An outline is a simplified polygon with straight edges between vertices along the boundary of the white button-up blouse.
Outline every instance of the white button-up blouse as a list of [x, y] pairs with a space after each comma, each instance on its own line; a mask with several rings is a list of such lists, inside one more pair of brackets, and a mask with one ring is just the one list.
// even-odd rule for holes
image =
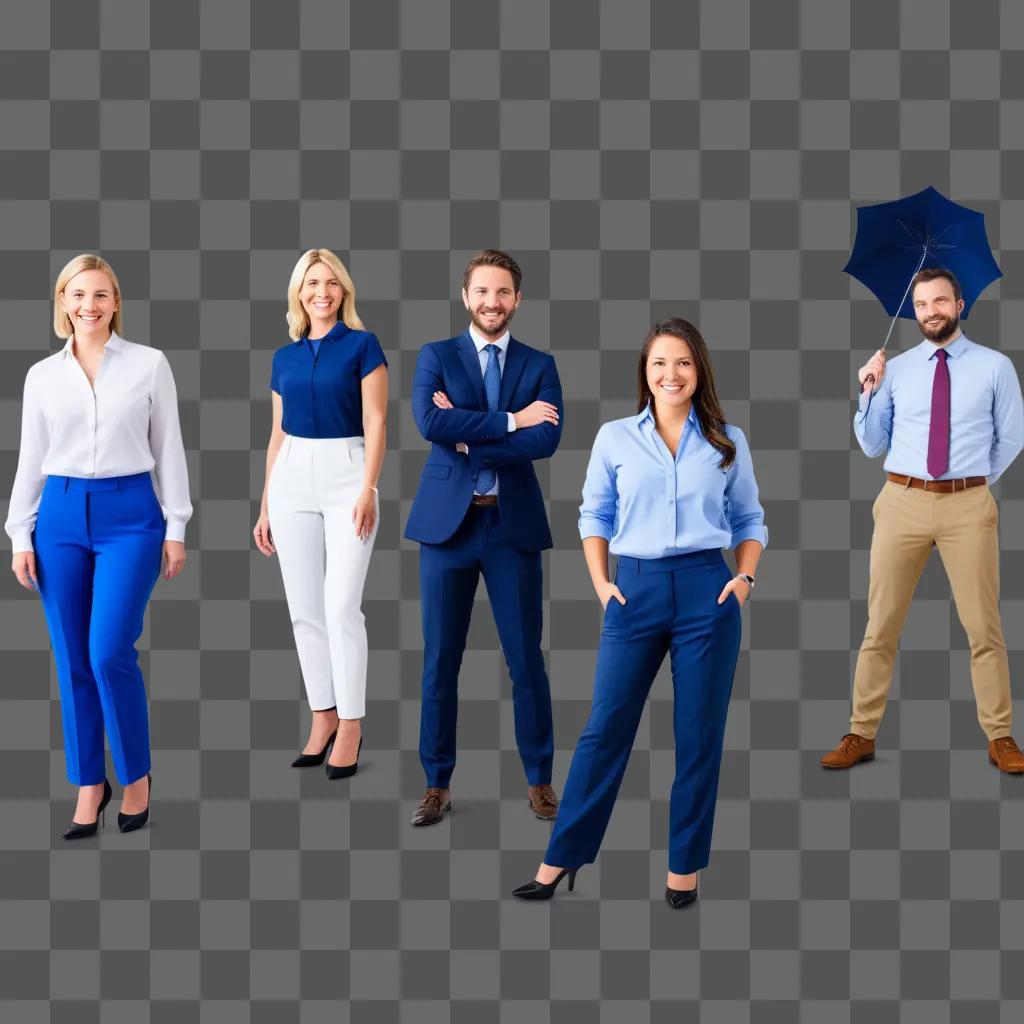
[[73, 354], [73, 338], [62, 350], [31, 366], [25, 380], [21, 441], [18, 464], [6, 526], [14, 551], [33, 551], [32, 535], [45, 478], [51, 475], [91, 478], [105, 478], [153, 472], [155, 488], [167, 523], [166, 540], [184, 541], [186, 525], [192, 513], [185, 455], [179, 420], [176, 391], [170, 365], [162, 352], [111, 334], [93, 386]]

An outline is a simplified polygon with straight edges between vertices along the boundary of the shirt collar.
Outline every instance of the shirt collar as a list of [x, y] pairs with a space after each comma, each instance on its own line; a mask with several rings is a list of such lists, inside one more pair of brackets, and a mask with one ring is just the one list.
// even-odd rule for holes
[[503, 354], [507, 350], [510, 338], [510, 333], [507, 329], [501, 337], [493, 341], [486, 338], [478, 332], [474, 325], [470, 324], [469, 329], [469, 334], [478, 352], [482, 352], [487, 344], [495, 344]]
[[[339, 319], [326, 334], [317, 339], [312, 339], [317, 343], [330, 340], [335, 340], [345, 334], [350, 330], [346, 324]], [[307, 335], [303, 337], [300, 341], [309, 341], [307, 330]]]
[[967, 348], [970, 343], [966, 336], [961, 332], [960, 336], [953, 341], [943, 346], [939, 346], [927, 339], [923, 341], [921, 346], [924, 355], [927, 360], [931, 360], [940, 350], [945, 350], [950, 358], [955, 358], [962, 354]]
[[[636, 424], [641, 427], [648, 420], [653, 427], [655, 422], [651, 404], [650, 401], [636, 417]], [[688, 424], [700, 431], [700, 424], [695, 407], [691, 402], [691, 407], [687, 419]]]
[[[112, 331], [110, 337], [105, 345], [105, 351], [113, 351], [115, 352], [123, 350], [125, 344], [125, 340]], [[73, 358], [73, 353], [74, 335], [72, 334], [66, 341], [63, 351], [66, 357]]]

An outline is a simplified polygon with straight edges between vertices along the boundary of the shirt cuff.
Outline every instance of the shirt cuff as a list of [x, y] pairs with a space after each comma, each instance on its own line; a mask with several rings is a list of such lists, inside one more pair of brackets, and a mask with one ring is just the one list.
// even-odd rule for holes
[[612, 529], [605, 523], [599, 520], [591, 518], [581, 518], [578, 525], [581, 539], [586, 539], [589, 537], [600, 537], [610, 542], [612, 538]]
[[746, 540], [755, 540], [761, 543], [763, 549], [768, 546], [768, 532], [767, 527], [762, 524], [752, 524], [734, 532], [731, 539], [731, 548], [734, 549], [741, 543]]
[[23, 552], [33, 552], [34, 548], [32, 539], [33, 529], [18, 529], [12, 536], [12, 554]]
[[514, 432], [517, 428], [514, 415], [511, 411], [507, 413], [508, 421], [508, 432]]
[[185, 539], [187, 521], [168, 518], [166, 525], [165, 540], [184, 543]]

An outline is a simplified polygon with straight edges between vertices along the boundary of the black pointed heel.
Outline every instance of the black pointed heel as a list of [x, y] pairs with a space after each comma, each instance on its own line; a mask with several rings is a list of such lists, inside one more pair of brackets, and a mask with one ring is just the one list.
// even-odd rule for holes
[[676, 890], [666, 886], [665, 895], [666, 902], [674, 909], [680, 909], [697, 901], [698, 897], [697, 886], [689, 890]]
[[571, 893], [574, 889], [575, 878], [579, 868], [563, 868], [556, 878], [551, 883], [544, 883], [534, 880], [519, 887], [513, 891], [512, 895], [526, 900], [547, 900], [551, 899], [563, 877], [568, 876], [568, 889]]
[[337, 734], [336, 731], [331, 734], [323, 748], [319, 753], [311, 754], [301, 753], [291, 764], [292, 767], [299, 768], [312, 767], [321, 765], [324, 761], [327, 755], [329, 749], [335, 740]]
[[97, 832], [98, 825], [101, 819], [105, 828], [105, 809], [112, 797], [112, 790], [109, 782], [105, 777], [103, 796], [97, 808], [97, 818], [93, 822], [84, 824], [73, 821], [63, 833], [63, 839], [72, 840], [94, 836]]
[[335, 766], [328, 763], [325, 770], [328, 779], [335, 780], [348, 777], [355, 775], [358, 769], [358, 760], [361, 749], [363, 739], [361, 734], [357, 752], [356, 761], [349, 765], [341, 766]]
[[[122, 833], [127, 833], [141, 829], [147, 823], [149, 816], [149, 801], [147, 801], [147, 807], [142, 811], [136, 814], [130, 814], [118, 813], [118, 827]], [[151, 800], [152, 784], [151, 775], [147, 772], [147, 777], [149, 788], [149, 797]]]

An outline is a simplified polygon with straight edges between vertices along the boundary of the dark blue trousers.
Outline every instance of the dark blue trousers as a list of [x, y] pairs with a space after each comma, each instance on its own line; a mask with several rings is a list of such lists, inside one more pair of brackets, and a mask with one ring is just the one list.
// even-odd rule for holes
[[731, 595], [719, 606], [716, 599], [731, 575], [720, 550], [697, 552], [653, 560], [619, 557], [615, 581], [626, 599], [625, 606], [612, 597], [606, 608], [598, 655], [592, 711], [574, 753], [567, 782], [544, 862], [559, 867], [577, 867], [596, 858], [615, 802], [649, 690], [666, 654], [670, 654], [674, 694], [675, 774], [670, 803], [669, 871], [682, 874], [695, 872], [708, 864], [726, 717], [740, 645], [741, 622], [739, 601]]
[[90, 479], [50, 476], [44, 487], [33, 537], [40, 593], [53, 646], [60, 691], [68, 779], [75, 785], [101, 784], [105, 776], [104, 731], [108, 735], [116, 774], [122, 785], [133, 782], [151, 771], [146, 689], [134, 645], [143, 631], [146, 604], [160, 572], [165, 522], [148, 473], [125, 477]]
[[452, 538], [442, 544], [420, 544], [420, 570], [424, 655], [419, 752], [429, 787], [447, 788], [455, 766], [458, 681], [479, 576], [482, 572], [512, 683], [516, 740], [529, 785], [551, 783], [553, 740], [550, 687], [541, 650], [543, 621], [541, 553], [519, 550], [508, 539], [497, 508], [471, 506], [463, 522]]

